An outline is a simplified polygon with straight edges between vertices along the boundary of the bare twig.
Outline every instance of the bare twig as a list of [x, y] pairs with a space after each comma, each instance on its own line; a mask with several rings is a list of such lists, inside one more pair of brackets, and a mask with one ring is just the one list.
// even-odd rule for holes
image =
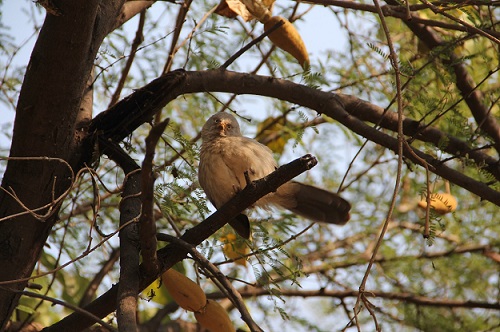
[[101, 319], [95, 315], [79, 307], [58, 299], [57, 299], [44, 295], [28, 291], [20, 291], [10, 290], [19, 294], [30, 297], [34, 298], [38, 298], [55, 304], [61, 305], [68, 308], [86, 317], [99, 324], [103, 327], [110, 331], [118, 331], [113, 326], [105, 322]]
[[[425, 19], [415, 14], [414, 11], [420, 9], [424, 9], [425, 5], [421, 5], [418, 7], [410, 6], [411, 14], [410, 12], [411, 19], [408, 21], [408, 11], [400, 4], [391, 0], [387, 5], [380, 7], [385, 16], [400, 18], [404, 22], [409, 21], [430, 27], [436, 27], [458, 31], [469, 32], [469, 28], [461, 24], [453, 24], [446, 22], [437, 20]], [[335, 6], [343, 8], [353, 9], [357, 11], [363, 11], [377, 13], [377, 9], [374, 5], [346, 0], [308, 0], [305, 2], [328, 6]], [[497, 31], [490, 27], [490, 29], [484, 27], [482, 30], [489, 35], [496, 38], [500, 38], [500, 32]], [[477, 2], [473, 5], [487, 5], [487, 2]]]
[[403, 164], [403, 152], [405, 139], [403, 129], [403, 105], [401, 93], [401, 81], [398, 57], [392, 41], [390, 33], [386, 23], [385, 18], [378, 0], [374, 0], [374, 3], [389, 46], [391, 64], [395, 72], [396, 90], [398, 116], [397, 135], [398, 145], [397, 143], [398, 164], [397, 171], [393, 193], [389, 208], [376, 244], [373, 250], [372, 255], [366, 269], [366, 271], [359, 287], [360, 295], [357, 299], [354, 311], [357, 327], [358, 323], [357, 314], [360, 309], [361, 300], [365, 305], [365, 306], [372, 316], [376, 327], [377, 331], [381, 330], [375, 315], [371, 308], [371, 303], [366, 300], [365, 289], [368, 278], [376, 256], [382, 243], [394, 210], [398, 193], [400, 188], [402, 168]]
[[136, 219], [130, 220], [122, 226], [121, 226], [115, 231], [110, 234], [89, 250], [84, 252], [77, 257], [72, 259], [56, 268], [49, 271], [38, 274], [30, 277], [13, 280], [0, 281], [0, 285], [19, 283], [37, 279], [45, 276], [50, 275], [58, 271], [63, 269], [68, 266], [74, 264], [74, 262], [78, 261], [87, 256], [94, 251], [100, 247], [116, 234], [123, 228], [130, 224], [139, 221]]
[[[49, 218], [55, 213], [62, 202], [67, 196], [71, 190], [75, 181], [85, 170], [80, 170], [75, 177], [75, 175], [71, 166], [64, 159], [47, 157], [0, 157], [0, 160], [32, 161], [45, 161], [49, 162], [56, 161], [61, 163], [67, 167], [71, 175], [70, 180], [71, 181], [69, 187], [57, 198], [53, 197], [51, 202], [40, 207], [32, 208], [27, 207], [17, 196], [13, 189], [9, 187], [10, 191], [2, 187], [0, 189], [14, 199], [25, 211], [4, 217], [0, 219], [1, 221], [27, 214], [31, 215], [36, 219], [43, 222]], [[39, 214], [35, 212], [47, 209], [47, 211], [43, 214]], [[54, 177], [53, 186], [54, 186], [57, 179]]]
[[174, 56], [181, 47], [176, 47], [179, 37], [183, 27], [192, 2], [192, 0], [182, 1], [177, 16], [174, 30], [169, 53], [167, 57], [167, 60], [163, 69], [162, 73], [164, 74], [170, 71], [173, 61]]
[[222, 69], [226, 69], [239, 57], [247, 51], [252, 47], [261, 41], [267, 36], [282, 26], [285, 23], [282, 21], [280, 21], [277, 23], [269, 29], [261, 34], [260, 36], [254, 39], [238, 51], [232, 56], [223, 64], [218, 68]]
[[122, 91], [128, 76], [130, 69], [135, 58], [136, 53], [140, 44], [144, 41], [143, 31], [145, 22], [146, 13], [144, 9], [140, 14], [139, 21], [135, 37], [133, 41], [131, 46], [131, 50], [124, 67], [121, 72], [120, 79], [112, 96], [108, 105], [108, 108], [115, 104], [119, 100], [121, 92]]

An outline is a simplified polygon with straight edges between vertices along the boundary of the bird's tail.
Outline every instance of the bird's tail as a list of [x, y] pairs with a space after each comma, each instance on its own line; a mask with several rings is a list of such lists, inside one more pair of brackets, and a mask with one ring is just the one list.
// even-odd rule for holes
[[278, 205], [312, 221], [323, 222], [332, 224], [343, 225], [351, 218], [349, 213], [351, 206], [345, 199], [334, 193], [309, 185], [292, 181], [279, 188], [276, 194], [280, 199], [277, 200]]

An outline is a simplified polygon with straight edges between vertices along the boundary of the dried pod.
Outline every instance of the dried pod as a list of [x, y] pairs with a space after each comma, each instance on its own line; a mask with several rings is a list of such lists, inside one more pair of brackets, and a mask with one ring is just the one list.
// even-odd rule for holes
[[[444, 214], [455, 211], [457, 207], [457, 202], [456, 198], [452, 195], [447, 193], [432, 193], [430, 199], [431, 208], [435, 210], [438, 214]], [[418, 202], [418, 206], [424, 209], [428, 206], [425, 198]]]
[[206, 305], [202, 310], [195, 312], [195, 317], [200, 324], [205, 328], [212, 332], [234, 332], [235, 329], [225, 309], [217, 302], [213, 300], [209, 299]]
[[173, 269], [169, 269], [162, 274], [162, 283], [167, 289], [172, 297], [181, 308], [195, 312], [200, 310], [205, 307], [207, 301], [205, 293], [200, 287], [200, 286], [184, 275]]
[[280, 16], [274, 16], [264, 23], [265, 30], [268, 30], [278, 23], [283, 21], [283, 25], [269, 35], [269, 39], [277, 46], [290, 54], [297, 59], [300, 65], [305, 69], [309, 66], [309, 58], [307, 50], [303, 41], [300, 35], [293, 25], [286, 19]]

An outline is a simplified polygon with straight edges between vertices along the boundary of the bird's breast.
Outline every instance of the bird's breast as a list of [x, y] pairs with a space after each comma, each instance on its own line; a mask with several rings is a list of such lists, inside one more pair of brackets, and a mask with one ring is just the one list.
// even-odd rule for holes
[[199, 180], [209, 199], [218, 207], [225, 203], [247, 185], [245, 177], [246, 171], [251, 181], [262, 178], [274, 171], [277, 165], [270, 150], [265, 146], [253, 140], [243, 137], [221, 137], [221, 138], [202, 144], [200, 160], [200, 165]]

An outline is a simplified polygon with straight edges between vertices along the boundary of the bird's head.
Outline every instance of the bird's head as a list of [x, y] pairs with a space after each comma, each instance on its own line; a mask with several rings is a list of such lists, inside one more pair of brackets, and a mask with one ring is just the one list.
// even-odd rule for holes
[[218, 137], [235, 136], [241, 136], [240, 128], [238, 123], [235, 117], [228, 113], [219, 112], [209, 118], [205, 124], [202, 129], [202, 140], [213, 139]]

